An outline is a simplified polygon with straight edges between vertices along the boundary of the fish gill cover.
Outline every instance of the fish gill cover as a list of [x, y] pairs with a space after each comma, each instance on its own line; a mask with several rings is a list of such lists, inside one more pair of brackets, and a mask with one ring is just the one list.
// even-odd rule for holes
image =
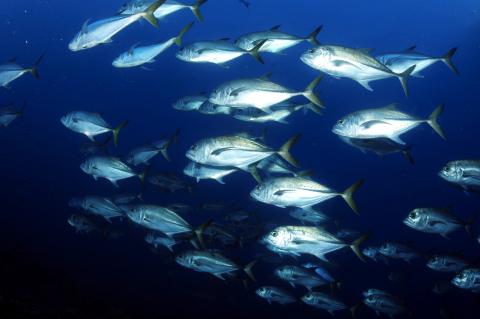
[[330, 318], [371, 318], [378, 315], [402, 318], [478, 318], [480, 285], [478, 209], [480, 186], [480, 158], [478, 136], [480, 17], [478, 1], [351, 1], [196, 0], [69, 1], [21, 0], [4, 2], [0, 15], [0, 127], [2, 188], [0, 222], [0, 313], [3, 318], [158, 318], [203, 317]]

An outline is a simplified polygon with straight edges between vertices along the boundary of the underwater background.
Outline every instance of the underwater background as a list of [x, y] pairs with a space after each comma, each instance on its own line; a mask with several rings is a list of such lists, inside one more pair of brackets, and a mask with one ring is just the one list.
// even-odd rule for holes
[[[180, 97], [210, 91], [223, 82], [237, 78], [259, 77], [271, 71], [274, 81], [291, 88], [302, 89], [319, 74], [298, 59], [311, 45], [306, 42], [287, 50], [284, 55], [263, 54], [264, 66], [249, 57], [238, 58], [225, 68], [209, 64], [189, 64], [175, 58], [176, 47], [172, 47], [145, 69], [115, 69], [110, 61], [134, 44], [167, 40], [195, 18], [187, 9], [161, 20], [157, 30], [145, 22], [135, 23], [115, 37], [112, 43], [81, 52], [69, 52], [68, 43], [88, 18], [96, 19], [113, 15], [123, 3], [119, 1], [77, 1], [5, 0], [0, 11], [0, 59], [7, 61], [15, 56], [23, 66], [32, 63], [45, 51], [38, 82], [27, 75], [0, 92], [0, 104], [27, 102], [24, 116], [0, 132], [1, 153], [0, 274], [0, 311], [8, 318], [103, 318], [216, 317], [329, 318], [329, 313], [299, 303], [285, 306], [269, 304], [255, 295], [254, 290], [259, 284], [274, 284], [286, 288], [290, 287], [274, 278], [272, 272], [276, 265], [267, 261], [258, 263], [253, 270], [258, 281], [245, 288], [241, 281], [223, 282], [212, 276], [184, 269], [175, 263], [174, 255], [167, 250], [153, 252], [144, 241], [145, 231], [125, 222], [114, 222], [118, 235], [78, 234], [67, 223], [68, 216], [75, 211], [67, 204], [72, 197], [93, 194], [108, 196], [120, 192], [105, 180], [95, 181], [78, 168], [83, 159], [79, 149], [86, 138], [65, 129], [59, 119], [68, 112], [78, 110], [98, 112], [115, 125], [126, 119], [130, 123], [121, 131], [119, 147], [109, 149], [113, 155], [126, 155], [132, 148], [172, 134], [177, 129], [181, 130], [179, 143], [170, 148], [171, 163], [156, 157], [151, 170], [173, 172], [180, 175], [188, 161], [184, 152], [200, 138], [244, 132], [260, 135], [266, 127], [268, 145], [278, 147], [295, 133], [302, 133], [301, 141], [291, 150], [304, 169], [313, 169], [315, 179], [342, 190], [361, 177], [366, 182], [355, 196], [361, 213], [357, 217], [339, 198], [322, 204], [320, 208], [344, 227], [372, 234], [368, 244], [379, 244], [387, 240], [412, 243], [419, 251], [437, 250], [463, 253], [466, 258], [478, 263], [480, 245], [461, 231], [454, 233], [449, 240], [409, 229], [401, 222], [411, 209], [422, 206], [451, 207], [463, 220], [480, 211], [478, 194], [465, 194], [442, 181], [437, 174], [446, 162], [457, 159], [474, 159], [480, 156], [479, 138], [480, 3], [474, 0], [375, 1], [251, 0], [248, 8], [236, 0], [209, 0], [202, 8], [204, 23], [197, 22], [185, 36], [184, 44], [207, 39], [235, 38], [245, 33], [268, 29], [278, 24], [288, 33], [305, 36], [318, 26], [324, 25], [317, 39], [323, 43], [375, 49], [375, 53], [398, 51], [416, 45], [419, 51], [434, 55], [444, 54], [452, 47], [459, 47], [453, 61], [461, 73], [457, 77], [440, 62], [424, 71], [425, 79], [409, 78], [410, 96], [406, 99], [396, 79], [374, 82], [372, 93], [350, 80], [339, 80], [325, 76], [318, 88], [326, 107], [322, 115], [296, 113], [289, 119], [290, 125], [275, 123], [260, 124], [241, 122], [225, 116], [213, 116], [174, 110], [171, 105]], [[428, 271], [422, 259], [411, 263], [393, 262], [389, 265], [361, 261], [346, 249], [335, 253], [333, 271], [343, 284], [338, 294], [351, 306], [361, 301], [361, 292], [368, 288], [386, 289], [403, 298], [415, 318], [478, 318], [480, 307], [478, 294], [454, 288], [443, 296], [431, 293], [433, 282], [449, 276]], [[440, 103], [446, 104], [439, 121], [449, 139], [443, 141], [428, 126], [422, 126], [404, 136], [412, 148], [415, 165], [411, 165], [399, 154], [380, 157], [362, 152], [344, 143], [330, 131], [340, 117], [361, 108], [383, 106], [395, 102], [409, 114], [425, 117]], [[182, 202], [195, 207], [212, 202], [232, 203], [259, 215], [259, 223], [279, 225], [291, 222], [285, 210], [252, 201], [248, 193], [257, 184], [249, 174], [239, 173], [227, 177], [225, 186], [212, 181], [194, 182], [193, 192], [161, 192], [148, 184], [143, 195], [145, 201], [160, 205]], [[225, 253], [244, 264], [268, 251], [261, 245], [253, 241], [243, 247], [227, 247]], [[209, 218], [221, 219], [220, 214], [194, 210], [183, 217], [197, 226]], [[121, 182], [121, 190], [134, 193], [141, 189], [139, 180]], [[371, 318], [376, 316], [372, 310], [360, 308], [357, 318]], [[393, 282], [386, 277], [394, 271], [402, 278]], [[352, 316], [348, 311], [335, 314], [340, 318]], [[291, 293], [300, 297], [304, 291], [298, 288]]]

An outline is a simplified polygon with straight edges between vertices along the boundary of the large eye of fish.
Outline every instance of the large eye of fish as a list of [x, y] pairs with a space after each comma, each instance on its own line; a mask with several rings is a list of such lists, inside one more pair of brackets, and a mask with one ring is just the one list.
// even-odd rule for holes
[[417, 218], [418, 214], [415, 212], [411, 212], [409, 215], [410, 218], [413, 219]]
[[450, 166], [446, 166], [444, 169], [445, 172], [450, 172], [451, 170]]
[[336, 123], [340, 125], [344, 124], [345, 120], [344, 122], [344, 119], [341, 119]]
[[272, 237], [277, 237], [278, 236], [278, 232], [274, 231], [273, 233], [272, 231]]
[[195, 151], [197, 149], [197, 145], [195, 144], [196, 145], [192, 145], [190, 148], [191, 151]]

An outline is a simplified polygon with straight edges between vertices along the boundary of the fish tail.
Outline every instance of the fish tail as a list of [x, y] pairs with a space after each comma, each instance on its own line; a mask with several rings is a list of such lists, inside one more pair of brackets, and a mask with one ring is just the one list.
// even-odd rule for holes
[[283, 144], [277, 153], [280, 156], [289, 163], [296, 167], [300, 166], [297, 160], [293, 158], [293, 157], [290, 153], [290, 148], [297, 143], [301, 135], [300, 134], [296, 134], [288, 140], [285, 144]]
[[263, 40], [259, 42], [253, 47], [253, 48], [247, 51], [252, 57], [256, 59], [259, 63], [264, 64], [264, 61], [260, 54], [260, 51], [261, 47], [269, 40]]
[[262, 181], [262, 179], [258, 171], [257, 164], [259, 163], [255, 163], [248, 166], [248, 170], [250, 173], [254, 178], [257, 182], [257, 183], [261, 183]]
[[178, 137], [180, 133], [180, 129], [177, 129], [176, 131], [171, 137], [164, 148], [163, 147], [160, 151], [163, 157], [168, 161], [170, 161], [170, 156], [169, 158], [168, 150], [171, 144], [175, 144], [178, 143]]
[[357, 256], [358, 258], [364, 262], [366, 261], [365, 258], [365, 257], [361, 251], [360, 246], [360, 245], [370, 237], [370, 234], [365, 234], [363, 235], [354, 241], [349, 245], [350, 247]]
[[477, 221], [478, 217], [479, 217], [478, 214], [474, 214], [467, 220], [464, 226], [467, 233], [470, 238], [472, 238], [474, 237], [472, 232], [472, 228], [473, 224]]
[[198, 21], [203, 22], [204, 20], [204, 19], [201, 13], [200, 8], [207, 0], [197, 0], [196, 3], [197, 4], [192, 5], [190, 8], [197, 19]]
[[140, 180], [142, 187], [143, 188], [145, 184], [146, 177], [148, 174], [150, 170], [151, 166], [150, 165], [146, 167], [142, 172], [138, 174], [138, 176]]
[[210, 218], [209, 220], [208, 220], [200, 225], [195, 231], [195, 235], [202, 249], [205, 249], [204, 235], [204, 231], [211, 225], [212, 221]]
[[341, 196], [355, 213], [358, 214], [358, 209], [356, 204], [353, 199], [353, 194], [361, 187], [364, 182], [363, 178], [355, 183], [342, 193], [340, 194]]
[[310, 83], [302, 94], [304, 96], [311, 102], [317, 106], [319, 107], [323, 107], [324, 106], [321, 100], [315, 95], [314, 90], [318, 85], [322, 78], [322, 76], [319, 76], [316, 78]]
[[193, 26], [194, 22], [191, 22], [183, 28], [177, 36], [174, 41], [174, 42], [177, 46], [181, 46], [182, 44], [182, 39], [185, 33], [189, 31], [192, 26]]
[[451, 71], [457, 75], [459, 75], [459, 71], [458, 70], [451, 60], [453, 56], [456, 52], [457, 51], [457, 47], [455, 47], [451, 49], [445, 54], [441, 57], [441, 61], [445, 63], [449, 68]]
[[42, 53], [35, 63], [29, 70], [32, 75], [35, 79], [40, 79], [40, 75], [38, 71], [38, 67], [41, 63], [45, 55], [45, 51], [44, 53]]
[[118, 146], [118, 139], [120, 131], [120, 130], [128, 124], [128, 121], [124, 121], [115, 128], [112, 131], [113, 136], [114, 140], [114, 145], [117, 146]]
[[446, 139], [446, 137], [442, 129], [438, 123], [438, 118], [439, 116], [442, 112], [444, 108], [444, 104], [439, 104], [431, 114], [428, 118], [426, 122], [430, 125], [437, 134], [444, 139]]
[[246, 265], [243, 269], [244, 271], [250, 279], [254, 282], [256, 282], [256, 278], [255, 278], [253, 273], [252, 270], [253, 266], [257, 263], [257, 260], [254, 260]]
[[316, 38], [321, 31], [323, 27], [323, 25], [321, 25], [318, 27], [309, 34], [305, 39], [313, 45], [316, 46], [320, 45], [320, 43]]
[[402, 150], [402, 153], [403, 155], [410, 164], [415, 165], [415, 161], [412, 155], [411, 154], [411, 150], [412, 146], [410, 145], [409, 145], [405, 147], [406, 148]]
[[316, 105], [312, 103], [307, 103], [309, 104], [302, 105], [303, 110], [305, 115], [308, 109], [309, 110], [317, 114], [318, 115], [322, 115], [321, 108]]
[[409, 91], [407, 83], [407, 78], [409, 77], [416, 67], [416, 65], [413, 65], [405, 71], [396, 75], [400, 81], [405, 94], [408, 98], [409, 95]]
[[167, 0], [158, 0], [151, 4], [144, 12], [143, 11], [141, 16], [152, 25], [155, 27], [158, 27], [158, 22], [154, 15], [154, 12]]

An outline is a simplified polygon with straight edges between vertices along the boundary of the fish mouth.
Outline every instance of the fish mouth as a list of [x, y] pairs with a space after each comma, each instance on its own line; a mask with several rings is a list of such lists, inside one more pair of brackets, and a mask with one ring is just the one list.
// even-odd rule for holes
[[186, 153], [186, 157], [191, 160], [195, 162], [196, 161], [195, 159], [195, 155], [193, 151], [189, 150]]

